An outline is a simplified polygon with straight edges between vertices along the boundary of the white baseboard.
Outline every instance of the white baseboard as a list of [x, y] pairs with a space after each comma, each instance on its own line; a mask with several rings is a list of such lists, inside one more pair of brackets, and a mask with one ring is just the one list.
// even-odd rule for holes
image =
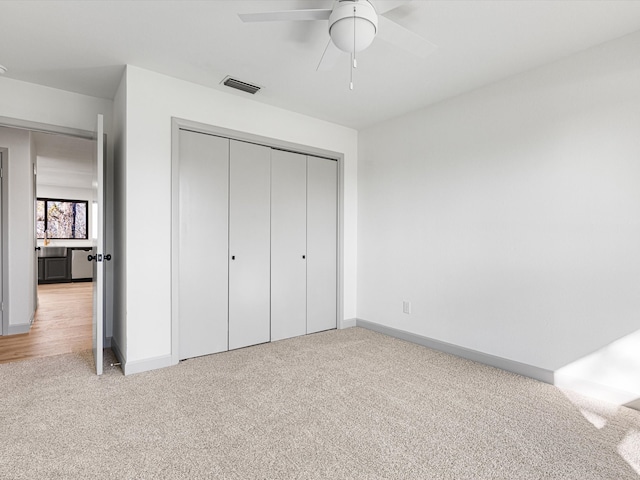
[[350, 319], [343, 319], [340, 325], [339, 329], [344, 329], [354, 327], [356, 326], [357, 320], [356, 318], [352, 318]]
[[28, 324], [18, 324], [14, 325], [8, 324], [8, 330], [7, 335], [11, 335], [29, 333], [31, 327], [35, 319], [35, 310], [31, 315]]
[[174, 365], [171, 355], [165, 355], [158, 357], [134, 361], [129, 361], [121, 362], [124, 375], [134, 374], [167, 367]]
[[356, 319], [356, 325], [370, 330], [446, 353], [452, 354], [467, 359], [538, 380], [550, 384], [554, 384], [554, 372], [549, 370], [500, 357], [473, 350], [427, 337], [360, 319]]
[[29, 332], [31, 327], [31, 323], [27, 323], [29, 324], [9, 325], [8, 328], [8, 335], [22, 334], [27, 333]]
[[640, 411], [640, 398], [639, 398], [635, 400], [627, 403], [624, 405], [627, 407]]

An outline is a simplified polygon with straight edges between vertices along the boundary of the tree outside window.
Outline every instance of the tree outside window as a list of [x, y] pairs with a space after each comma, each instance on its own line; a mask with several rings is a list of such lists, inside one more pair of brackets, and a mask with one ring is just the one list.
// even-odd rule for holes
[[51, 239], [88, 239], [88, 201], [78, 200], [66, 200], [58, 199], [38, 198], [36, 204], [36, 234], [38, 239], [44, 239], [46, 234], [46, 238]]

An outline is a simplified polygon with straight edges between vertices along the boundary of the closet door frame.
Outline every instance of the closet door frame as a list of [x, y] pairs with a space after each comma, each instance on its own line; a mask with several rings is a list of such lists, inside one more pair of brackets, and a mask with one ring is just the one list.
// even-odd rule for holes
[[8, 216], [8, 148], [0, 146], [0, 249], [0, 300], [3, 304], [4, 308], [0, 310], [0, 335], [8, 335], [9, 329], [9, 321], [8, 270], [7, 266], [8, 254], [8, 227], [7, 229]]
[[179, 118], [172, 117], [172, 152], [171, 156], [172, 168], [172, 197], [171, 256], [171, 332], [172, 336], [171, 345], [171, 364], [179, 364], [179, 298], [178, 294], [179, 274], [179, 227], [180, 223], [179, 206], [179, 174], [180, 158], [179, 137], [180, 130], [184, 130], [223, 137], [233, 140], [248, 142], [301, 154], [325, 158], [337, 161], [337, 251], [336, 308], [337, 328], [341, 329], [352, 325], [345, 323], [343, 316], [343, 295], [344, 261], [343, 257], [344, 239], [344, 215], [343, 211], [344, 199], [344, 154], [339, 152], [331, 151], [244, 132], [201, 123]]

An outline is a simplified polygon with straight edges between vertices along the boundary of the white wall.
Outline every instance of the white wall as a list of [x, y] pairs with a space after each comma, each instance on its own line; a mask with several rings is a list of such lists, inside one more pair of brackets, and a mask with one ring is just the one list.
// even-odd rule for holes
[[96, 116], [99, 112], [105, 115], [106, 130], [110, 133], [112, 113], [112, 100], [102, 99], [20, 81], [0, 76], [0, 103], [1, 107], [0, 116], [64, 127], [89, 131], [94, 131], [96, 123]]
[[35, 261], [33, 230], [33, 170], [30, 135], [28, 131], [8, 128], [0, 127], [0, 146], [8, 148], [8, 161], [6, 166], [8, 178], [8, 217], [7, 221], [8, 243], [8, 257], [5, 266], [8, 270], [8, 303], [9, 333], [22, 333], [28, 329], [34, 313], [34, 283], [33, 276]]
[[[112, 115], [112, 101], [69, 92], [19, 81], [0, 76], [0, 116], [11, 124], [12, 119], [92, 132], [95, 128], [97, 114], [102, 113], [105, 117], [105, 127], [108, 137], [108, 163], [113, 162]], [[10, 227], [9, 242], [10, 274], [21, 275], [31, 269], [29, 262], [33, 252], [33, 240], [30, 244], [25, 238], [31, 238], [33, 226], [28, 229], [25, 221], [30, 221], [27, 212], [34, 212], [31, 197], [32, 187], [28, 187], [31, 183], [31, 174], [29, 178], [21, 177], [22, 186], [10, 186], [9, 199], [10, 216], [21, 217], [24, 223], [14, 229]], [[23, 324], [26, 313], [29, 309], [29, 300], [33, 295], [33, 288], [30, 282], [10, 279], [10, 322]], [[110, 331], [110, 312], [107, 310], [107, 335]], [[27, 136], [27, 149], [30, 144], [28, 133], [24, 132]], [[27, 175], [26, 169], [19, 175]], [[27, 157], [31, 158], [31, 153], [25, 153]], [[10, 237], [21, 238], [12, 241]]]
[[[362, 131], [359, 140], [358, 318], [480, 351], [554, 371], [640, 329], [640, 76], [640, 34], [636, 34]], [[402, 300], [412, 301], [413, 314], [402, 314]], [[640, 364], [640, 343], [634, 354], [623, 361]]]
[[356, 216], [357, 134], [354, 130], [262, 104], [243, 96], [225, 93], [138, 68], [129, 66], [126, 75], [126, 257], [127, 292], [126, 300], [127, 328], [127, 363], [167, 357], [171, 354], [171, 273], [170, 269], [171, 239], [171, 116], [272, 138], [345, 153], [345, 259], [344, 318], [355, 318]]

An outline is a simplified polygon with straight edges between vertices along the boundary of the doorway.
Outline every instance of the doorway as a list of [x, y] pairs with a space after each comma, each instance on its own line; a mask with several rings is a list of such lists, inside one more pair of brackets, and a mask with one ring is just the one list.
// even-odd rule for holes
[[[96, 201], [95, 158], [96, 141], [91, 132], [36, 124], [28, 125], [18, 120], [15, 128], [11, 119], [0, 119], [1, 129], [9, 132], [14, 143], [8, 147], [14, 153], [10, 171], [18, 180], [12, 184], [12, 192], [20, 191], [20, 186], [30, 185], [21, 196], [11, 196], [12, 212], [25, 220], [21, 230], [21, 241], [16, 241], [17, 228], [3, 226], [2, 246], [6, 248], [7, 231], [11, 232], [13, 249], [9, 258], [14, 259], [14, 254], [18, 249], [30, 260], [28, 265], [14, 262], [13, 272], [19, 271], [21, 282], [3, 281], [5, 287], [9, 284], [12, 288], [11, 303], [4, 297], [3, 326], [7, 323], [7, 304], [18, 305], [17, 312], [10, 320], [14, 321], [0, 339], [0, 354], [13, 349], [9, 356], [15, 359], [49, 355], [81, 350], [91, 350], [93, 302], [92, 279], [86, 268], [95, 236], [94, 205]], [[70, 226], [68, 218], [47, 218], [44, 208], [37, 212], [39, 206], [46, 206], [45, 198], [52, 201], [58, 214], [66, 207], [73, 206], [74, 216]], [[77, 274], [75, 266], [85, 264], [84, 273]], [[63, 328], [54, 327], [56, 318], [64, 323]], [[33, 171], [33, 181], [29, 180], [29, 170]], [[8, 207], [4, 197], [2, 203], [2, 209]], [[20, 137], [21, 146], [16, 145], [16, 137]], [[84, 262], [77, 262], [75, 257], [84, 258]], [[3, 184], [7, 179], [7, 175], [3, 175]], [[2, 268], [4, 276], [8, 268]], [[8, 359], [0, 357], [0, 363]], [[6, 154], [3, 159], [6, 169]], [[52, 222], [46, 227], [47, 220]]]
[[40, 304], [36, 312], [34, 321], [28, 333], [19, 334], [0, 337], [0, 364], [21, 360], [78, 352], [85, 352], [90, 353], [92, 342], [92, 297], [91, 282], [80, 284], [50, 284], [40, 286], [38, 293]]
[[33, 132], [31, 137], [36, 161], [35, 191], [36, 202], [35, 229], [37, 260], [37, 308], [32, 332], [44, 337], [48, 350], [61, 353], [91, 349], [93, 301], [92, 280], [93, 273], [92, 262], [87, 259], [91, 254], [95, 235], [95, 217], [94, 208], [96, 193], [93, 185], [95, 140], [66, 135], [38, 132]]

